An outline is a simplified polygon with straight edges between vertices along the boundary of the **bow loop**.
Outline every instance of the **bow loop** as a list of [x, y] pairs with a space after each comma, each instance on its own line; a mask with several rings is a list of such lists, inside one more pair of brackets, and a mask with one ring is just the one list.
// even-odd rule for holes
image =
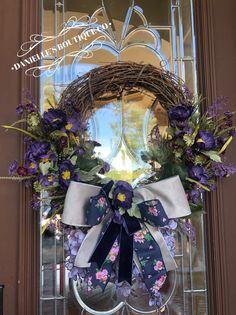
[[86, 223], [91, 226], [97, 225], [101, 223], [101, 222], [110, 211], [111, 209], [111, 205], [109, 199], [105, 193], [101, 190], [98, 196], [90, 197], [89, 204], [89, 205], [86, 210]]
[[169, 219], [164, 209], [160, 200], [156, 199], [153, 200], [145, 201], [139, 204], [138, 205], [141, 214], [142, 220], [146, 223], [148, 223], [156, 227], [163, 227], [167, 225], [169, 221]]

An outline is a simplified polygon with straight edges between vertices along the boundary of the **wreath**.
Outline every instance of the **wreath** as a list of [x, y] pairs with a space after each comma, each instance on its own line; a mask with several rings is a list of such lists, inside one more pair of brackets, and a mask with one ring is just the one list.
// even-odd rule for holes
[[[62, 226], [66, 236], [65, 246], [67, 251], [66, 266], [69, 271], [69, 277], [75, 280], [82, 279], [87, 283], [87, 290], [90, 291], [99, 286], [104, 290], [109, 280], [117, 284], [117, 293], [127, 297], [131, 292], [132, 275], [145, 286], [150, 296], [149, 305], [161, 308], [163, 302], [160, 291], [166, 279], [168, 271], [175, 268], [174, 258], [174, 230], [179, 229], [188, 236], [192, 243], [196, 243], [194, 227], [191, 225], [189, 204], [193, 212], [202, 209], [202, 192], [215, 190], [216, 177], [226, 177], [236, 172], [236, 166], [226, 165], [225, 152], [233, 137], [235, 130], [232, 119], [235, 112], [226, 111], [222, 114], [221, 108], [226, 105], [227, 99], [222, 97], [209, 107], [205, 113], [200, 113], [201, 98], [192, 95], [183, 82], [170, 72], [147, 65], [124, 62], [117, 62], [94, 69], [73, 81], [64, 91], [58, 104], [50, 104], [50, 108], [42, 114], [32, 98], [28, 98], [25, 103], [19, 105], [16, 110], [19, 120], [12, 124], [2, 126], [7, 130], [12, 129], [22, 132], [25, 136], [25, 154], [22, 166], [15, 160], [9, 165], [9, 177], [0, 177], [4, 179], [23, 180], [28, 187], [33, 187], [32, 208], [37, 212], [41, 207], [44, 218], [42, 233], [47, 229], [58, 228], [62, 213]], [[150, 175], [133, 187], [125, 181], [112, 182], [109, 178], [110, 165], [95, 155], [95, 147], [101, 145], [88, 137], [88, 119], [94, 114], [95, 104], [109, 101], [122, 97], [123, 93], [130, 94], [138, 91], [151, 93], [154, 97], [154, 104], [158, 101], [168, 114], [169, 125], [164, 134], [160, 134], [157, 124], [150, 133], [148, 150], [142, 153], [142, 159], [151, 165]], [[81, 260], [85, 254], [86, 240], [89, 235], [95, 238], [84, 266]], [[166, 250], [165, 255], [160, 249], [160, 243]]]

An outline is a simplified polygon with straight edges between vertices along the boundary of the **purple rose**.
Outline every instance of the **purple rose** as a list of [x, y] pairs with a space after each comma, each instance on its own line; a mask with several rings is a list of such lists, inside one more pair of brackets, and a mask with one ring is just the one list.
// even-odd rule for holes
[[59, 167], [59, 180], [60, 184], [63, 189], [67, 189], [71, 181], [74, 177], [74, 169], [73, 165], [70, 160], [66, 160], [61, 163]]
[[50, 144], [48, 142], [42, 141], [35, 141], [30, 144], [26, 153], [26, 159], [31, 161], [35, 160], [43, 155], [44, 155], [48, 152], [50, 148]]
[[216, 146], [216, 140], [211, 132], [207, 131], [199, 131], [196, 137], [196, 143], [199, 148], [203, 150], [211, 150], [215, 148]]
[[132, 186], [128, 183], [124, 181], [118, 181], [115, 186], [115, 187], [113, 191], [113, 201], [115, 208], [122, 208], [127, 210], [131, 208], [132, 204], [133, 194], [133, 190]]
[[182, 128], [186, 127], [186, 122], [187, 120], [191, 115], [193, 111], [193, 107], [190, 105], [185, 105], [179, 104], [181, 105], [178, 105], [169, 110], [168, 114], [170, 122], [170, 125], [175, 128], [175, 127]]
[[190, 177], [195, 180], [205, 185], [208, 184], [208, 180], [209, 178], [207, 174], [206, 173], [205, 169], [200, 165], [193, 165], [188, 171]]
[[58, 109], [50, 109], [46, 112], [44, 112], [43, 117], [43, 121], [46, 128], [46, 129], [50, 131], [59, 130], [65, 126], [67, 122], [67, 118], [65, 113], [62, 110]]

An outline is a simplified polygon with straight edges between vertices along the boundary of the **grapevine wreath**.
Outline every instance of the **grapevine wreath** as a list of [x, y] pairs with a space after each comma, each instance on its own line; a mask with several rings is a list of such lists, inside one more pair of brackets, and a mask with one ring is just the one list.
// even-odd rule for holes
[[[58, 104], [51, 104], [50, 108], [42, 114], [32, 98], [17, 107], [18, 121], [3, 128], [21, 131], [25, 137], [25, 154], [23, 164], [19, 165], [15, 160], [9, 165], [9, 176], [1, 179], [23, 180], [28, 187], [33, 187], [32, 208], [37, 211], [41, 208], [45, 219], [42, 232], [59, 224], [62, 216], [62, 226], [66, 236], [65, 248], [67, 253], [66, 264], [69, 277], [75, 280], [81, 279], [87, 283], [87, 290], [92, 292], [98, 285], [104, 290], [109, 281], [116, 283], [118, 292], [126, 297], [131, 293], [132, 276], [145, 287], [150, 296], [149, 304], [159, 307], [163, 304], [160, 290], [166, 279], [168, 271], [175, 269], [174, 254], [174, 233], [177, 228], [187, 235], [192, 243], [195, 243], [195, 233], [190, 218], [191, 212], [202, 209], [202, 192], [215, 190], [216, 177], [225, 177], [236, 172], [236, 166], [226, 165], [225, 151], [232, 140], [235, 130], [232, 119], [234, 113], [220, 110], [228, 101], [222, 97], [209, 107], [205, 113], [201, 113], [200, 107], [201, 99], [192, 95], [183, 82], [171, 72], [156, 68], [149, 64], [141, 64], [126, 62], [118, 62], [96, 68], [73, 81], [64, 91]], [[142, 159], [151, 165], [150, 175], [133, 187], [126, 181], [113, 182], [104, 174], [109, 173], [110, 165], [95, 155], [95, 147], [101, 145], [89, 137], [88, 120], [94, 113], [96, 102], [108, 102], [137, 91], [151, 93], [168, 114], [169, 125], [164, 134], [160, 134], [158, 124], [154, 127], [148, 140], [148, 150], [142, 153]], [[83, 251], [88, 239], [92, 240], [87, 261]]]

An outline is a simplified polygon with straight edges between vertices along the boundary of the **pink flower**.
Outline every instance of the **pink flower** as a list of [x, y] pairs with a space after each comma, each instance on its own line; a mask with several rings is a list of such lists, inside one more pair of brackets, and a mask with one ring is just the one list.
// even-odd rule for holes
[[155, 270], [158, 271], [162, 270], [164, 268], [163, 263], [162, 261], [157, 261], [154, 267]]
[[159, 212], [157, 208], [154, 206], [148, 208], [149, 213], [155, 216], [158, 216]]
[[135, 242], [144, 243], [145, 236], [146, 232], [144, 231], [139, 231], [135, 233], [134, 236], [134, 240]]
[[102, 272], [100, 271], [96, 273], [96, 278], [97, 280], [101, 280], [102, 278]]
[[166, 279], [166, 275], [161, 276], [156, 282], [155, 280], [155, 283], [151, 289], [151, 291], [155, 294], [157, 294], [159, 290], [160, 290], [164, 283]]
[[114, 255], [109, 255], [109, 258], [111, 262], [114, 262], [116, 258], [116, 255], [112, 254]]
[[96, 279], [101, 281], [105, 283], [106, 283], [106, 282], [108, 278], [108, 271], [105, 269], [101, 270], [103, 271], [98, 271], [96, 274]]
[[101, 196], [98, 200], [97, 207], [102, 207], [107, 206], [107, 202], [105, 197]]

